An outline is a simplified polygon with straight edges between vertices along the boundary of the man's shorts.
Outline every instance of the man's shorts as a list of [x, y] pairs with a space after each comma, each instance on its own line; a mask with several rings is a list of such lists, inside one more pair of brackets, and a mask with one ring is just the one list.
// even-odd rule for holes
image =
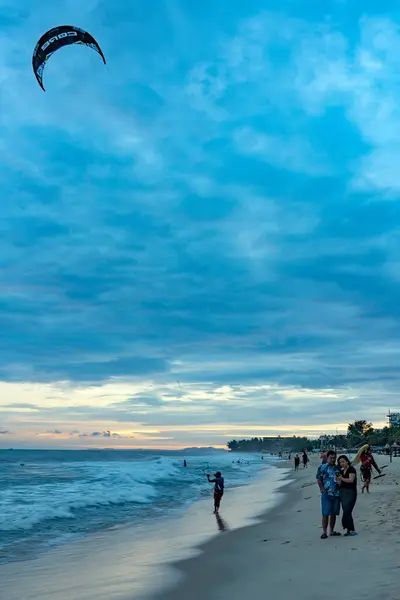
[[322, 517], [338, 516], [340, 513], [340, 497], [332, 496], [325, 494], [321, 494]]
[[214, 492], [214, 502], [216, 507], [219, 508], [223, 495], [216, 492]]

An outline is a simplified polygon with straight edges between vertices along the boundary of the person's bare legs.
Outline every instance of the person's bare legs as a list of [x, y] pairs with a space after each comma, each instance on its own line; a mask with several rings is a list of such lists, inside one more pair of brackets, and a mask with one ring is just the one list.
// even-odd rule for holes
[[329, 521], [329, 517], [322, 517], [322, 523], [323, 535], [327, 535], [327, 530]]
[[221, 498], [217, 497], [215, 497], [214, 500], [214, 514], [219, 514], [220, 502], [221, 504]]
[[332, 535], [334, 533], [335, 529], [336, 520], [336, 516], [331, 516], [330, 519], [330, 534]]

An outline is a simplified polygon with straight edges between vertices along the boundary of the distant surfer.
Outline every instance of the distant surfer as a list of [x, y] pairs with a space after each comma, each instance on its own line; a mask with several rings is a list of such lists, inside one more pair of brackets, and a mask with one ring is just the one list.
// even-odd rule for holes
[[187, 467], [187, 462], [185, 458], [183, 466], [186, 467]]
[[214, 484], [214, 515], [219, 513], [220, 504], [224, 493], [224, 479], [219, 471], [214, 474], [214, 479], [211, 479], [209, 474], [207, 474], [207, 478], [209, 482]]
[[369, 488], [372, 476], [372, 466], [381, 476], [382, 474], [381, 470], [377, 465], [373, 456], [371, 446], [368, 444], [366, 444], [360, 448], [354, 460], [353, 461], [352, 465], [355, 466], [361, 462], [360, 470], [361, 474], [364, 484], [362, 488], [362, 492], [363, 494], [365, 489], [369, 494]]

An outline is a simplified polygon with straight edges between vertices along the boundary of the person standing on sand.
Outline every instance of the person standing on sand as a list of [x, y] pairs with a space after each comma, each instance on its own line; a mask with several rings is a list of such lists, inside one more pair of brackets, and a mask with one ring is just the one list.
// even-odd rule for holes
[[214, 474], [214, 479], [210, 479], [210, 475], [208, 473], [207, 478], [210, 483], [214, 483], [214, 515], [219, 513], [220, 504], [224, 493], [224, 479], [219, 471]]
[[308, 467], [308, 463], [309, 461], [308, 456], [306, 452], [306, 450], [304, 450], [302, 456], [303, 464], [303, 468], [307, 468]]
[[338, 483], [337, 479], [340, 473], [340, 469], [336, 464], [336, 452], [331, 450], [327, 454], [327, 463], [320, 465], [318, 469], [316, 479], [321, 492], [322, 522], [322, 526], [323, 532], [320, 539], [325, 539], [328, 537], [327, 532], [329, 523], [331, 536], [340, 536], [341, 534], [335, 531], [336, 518], [340, 513], [340, 499]]
[[357, 498], [357, 474], [355, 468], [351, 464], [347, 456], [343, 455], [338, 458], [338, 463], [340, 470], [340, 474], [337, 481], [338, 481], [340, 497], [342, 508], [342, 521], [343, 529], [347, 530], [344, 536], [353, 536], [357, 535], [355, 531], [354, 522], [352, 514]]
[[296, 472], [299, 468], [300, 462], [300, 458], [298, 454], [296, 454], [294, 460], [295, 470]]

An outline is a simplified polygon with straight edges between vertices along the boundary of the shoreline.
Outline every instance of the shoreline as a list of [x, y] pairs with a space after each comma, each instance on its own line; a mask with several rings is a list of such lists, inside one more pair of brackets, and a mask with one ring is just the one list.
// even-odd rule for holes
[[[110, 530], [129, 527], [139, 527], [143, 524], [172, 518], [211, 493], [211, 487], [204, 475], [205, 470], [222, 468], [229, 489], [246, 485], [259, 478], [268, 466], [273, 466], [274, 459], [262, 462], [257, 456], [239, 457], [240, 461], [233, 461], [228, 453], [216, 453], [212, 467], [206, 458], [187, 455], [188, 467], [184, 468], [182, 460], [176, 460], [176, 456], [149, 455], [149, 460], [144, 460], [142, 454], [130, 452], [127, 459], [119, 453], [107, 456], [105, 463], [98, 456], [94, 460], [83, 457], [81, 451], [73, 461], [64, 451], [52, 452], [43, 458], [41, 451], [36, 459], [30, 450], [25, 457], [21, 456], [22, 464], [8, 460], [2, 463], [4, 477], [0, 488], [0, 496], [5, 499], [5, 509], [0, 516], [0, 564], [30, 560], [56, 548]], [[27, 503], [22, 499], [27, 495]]]
[[[285, 498], [283, 502], [263, 515], [260, 522], [213, 539], [202, 545], [200, 555], [175, 563], [174, 568], [180, 573], [181, 583], [173, 588], [153, 596], [153, 600], [221, 600], [227, 597], [231, 600], [238, 600], [267, 593], [277, 600], [286, 600], [291, 597], [303, 600], [337, 600], [338, 593], [355, 600], [397, 600], [400, 569], [398, 526], [400, 511], [398, 499], [400, 479], [400, 460], [395, 460], [385, 471], [388, 475], [372, 483], [370, 495], [359, 495], [354, 514], [358, 536], [353, 538], [336, 537], [320, 540], [321, 526], [320, 495], [315, 480], [318, 461], [292, 475], [293, 480], [284, 490]], [[386, 457], [379, 457], [380, 466], [388, 463]], [[339, 519], [336, 526], [337, 531], [343, 531]]]
[[[301, 490], [303, 486], [299, 488], [299, 482], [292, 467], [292, 461], [282, 461], [273, 465], [279, 470], [287, 470], [282, 481], [286, 482], [279, 491], [275, 492], [277, 501], [274, 506], [266, 508], [254, 519], [254, 523], [249, 523], [243, 527], [226, 532], [223, 538], [216, 536], [197, 546], [196, 556], [189, 556], [170, 564], [169, 568], [174, 570], [177, 575], [178, 583], [163, 590], [149, 596], [147, 600], [184, 600], [185, 596], [191, 600], [202, 600], [206, 597], [210, 600], [209, 590], [204, 590], [204, 575], [212, 580], [214, 584], [213, 574], [209, 575], [209, 568], [210, 558], [222, 553], [225, 548], [236, 544], [235, 535], [242, 532], [259, 531], [262, 526], [268, 523], [277, 521], [296, 504], [297, 500], [294, 492]], [[264, 538], [261, 543], [266, 543], [269, 538]], [[223, 507], [220, 512], [223, 519]], [[190, 591], [186, 588], [189, 582]], [[197, 596], [195, 590], [199, 590]], [[136, 600], [133, 596], [130, 600]], [[308, 482], [305, 487], [309, 487]]]
[[201, 546], [217, 536], [225, 538], [228, 529], [242, 528], [259, 521], [259, 515], [282, 500], [281, 488], [287, 485], [286, 473], [272, 465], [249, 484], [231, 488], [224, 498], [221, 519], [216, 519], [212, 512], [212, 492], [207, 499], [199, 500], [172, 517], [156, 522], [143, 522], [142, 526], [122, 527], [101, 532], [67, 544], [23, 562], [14, 562], [0, 565], [0, 575], [2, 582], [2, 600], [37, 600], [37, 598], [53, 600], [115, 600], [146, 599], [166, 588], [171, 589], [180, 583], [181, 573], [173, 566], [177, 561], [201, 555]]
[[[2, 600], [102, 600], [189, 600], [238, 600], [263, 593], [271, 594], [275, 600], [285, 600], [293, 596], [300, 600], [320, 600], [322, 592], [325, 600], [337, 600], [338, 593], [356, 600], [398, 600], [398, 579], [400, 571], [398, 528], [400, 509], [398, 500], [400, 480], [400, 460], [396, 460], [384, 471], [388, 475], [372, 483], [370, 496], [359, 494], [354, 516], [358, 537], [320, 539], [321, 529], [320, 496], [315, 480], [319, 460], [295, 473], [291, 464], [283, 461], [266, 470], [265, 475], [248, 485], [230, 489], [223, 502], [219, 520], [212, 515], [212, 496], [195, 503], [176, 518], [161, 523], [143, 524], [142, 531], [129, 527], [104, 532], [69, 544], [37, 559], [0, 566], [2, 585]], [[380, 467], [387, 463], [385, 457], [378, 457]], [[336, 530], [342, 531], [339, 521]]]

